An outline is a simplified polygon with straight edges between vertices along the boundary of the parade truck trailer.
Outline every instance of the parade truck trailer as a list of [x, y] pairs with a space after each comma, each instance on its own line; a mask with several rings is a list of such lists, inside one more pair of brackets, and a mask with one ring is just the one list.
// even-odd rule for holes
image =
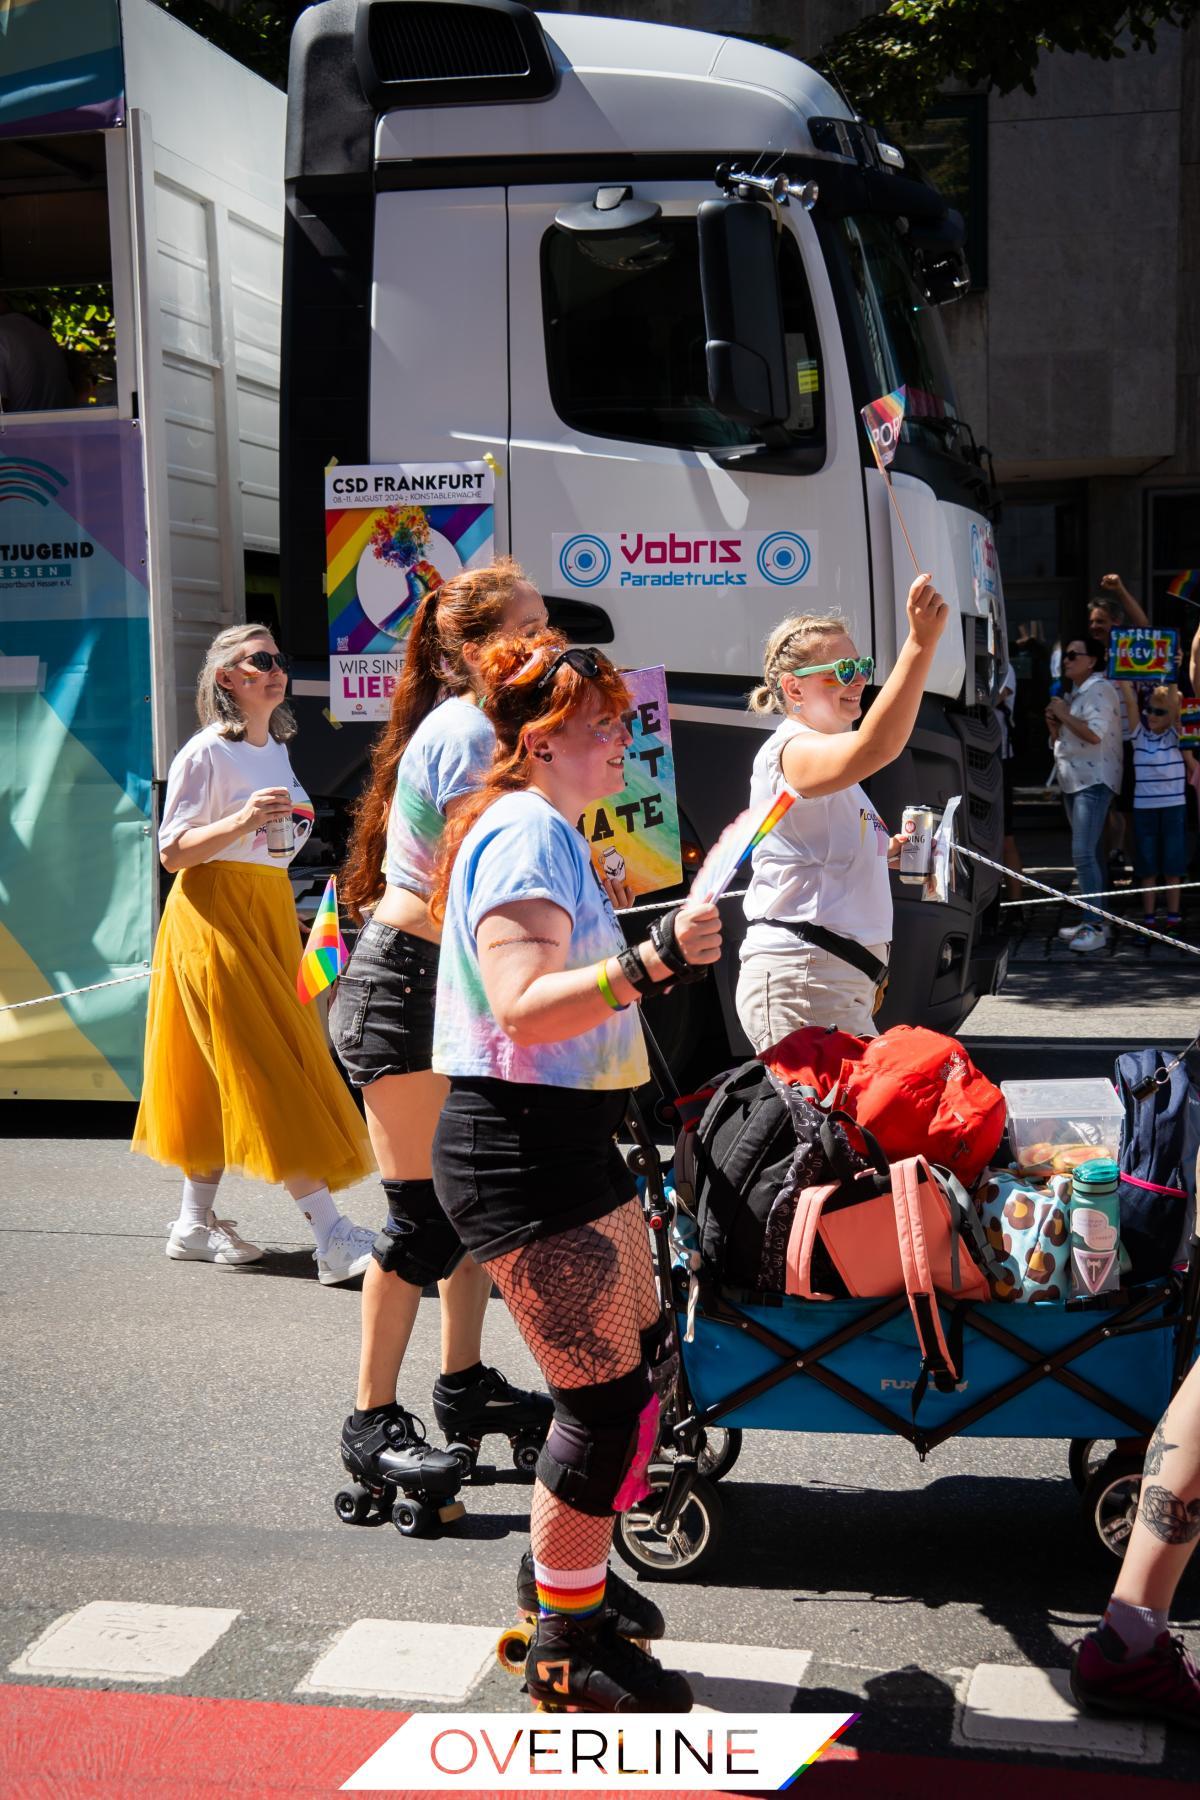
[[[337, 646], [320, 641], [327, 470], [487, 463], [495, 475], [495, 547], [517, 558], [573, 641], [603, 645], [623, 667], [666, 665], [686, 867], [746, 804], [750, 763], [771, 723], [746, 711], [768, 633], [786, 613], [838, 611], [885, 676], [902, 640], [912, 566], [858, 410], [903, 386], [908, 408], [890, 472], [915, 552], [947, 598], [951, 612], [907, 753], [872, 781], [872, 800], [894, 831], [906, 803], [937, 807], [958, 794], [963, 840], [998, 858], [1002, 833], [1000, 741], [993, 707], [1006, 636], [993, 533], [995, 496], [967, 423], [957, 413], [937, 308], [967, 290], [958, 215], [821, 77], [796, 59], [737, 39], [625, 20], [537, 13], [506, 0], [324, 0], [301, 15], [293, 37], [289, 84], [281, 470], [283, 632], [291, 650], [317, 663]], [[954, 1028], [1003, 968], [995, 878], [974, 869], [946, 906], [925, 905], [899, 884], [889, 1015]], [[371, 732], [330, 715], [323, 681], [313, 678], [295, 765], [312, 792], [357, 788]], [[719, 985], [726, 1024], [734, 1028], [728, 958]]]
[[247, 570], [263, 591], [256, 616], [268, 617], [278, 558], [278, 389], [285, 97], [146, 0], [25, 0], [0, 9], [0, 349], [12, 316], [58, 387], [9, 393], [0, 425], [0, 777], [4, 841], [0, 864], [0, 1091], [7, 1099], [135, 1099], [140, 1089], [146, 994], [162, 877], [155, 842], [157, 803], [173, 753], [194, 728], [197, 669], [213, 633], [245, 616]]

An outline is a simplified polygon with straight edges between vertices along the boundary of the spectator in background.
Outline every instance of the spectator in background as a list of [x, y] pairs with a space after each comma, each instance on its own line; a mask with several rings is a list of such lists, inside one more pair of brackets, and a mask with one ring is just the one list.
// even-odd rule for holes
[[[1125, 586], [1119, 574], [1114, 572], [1103, 575], [1100, 584], [1105, 593], [1090, 604], [1088, 616], [1089, 637], [1100, 647], [1100, 671], [1105, 672], [1108, 666], [1109, 641], [1113, 631], [1129, 627], [1149, 628], [1150, 622], [1144, 609]], [[1127, 744], [1123, 751], [1122, 781], [1116, 802], [1110, 811], [1107, 829], [1109, 883], [1129, 874], [1127, 847], [1132, 841], [1132, 812], [1134, 801], [1134, 773], [1132, 748]]]
[[71, 407], [78, 404], [63, 352], [49, 331], [26, 315], [12, 308], [6, 296], [0, 292], [0, 412], [38, 411]]
[[1135, 871], [1143, 890], [1144, 923], [1153, 928], [1157, 922], [1156, 892], [1166, 883], [1166, 930], [1175, 932], [1181, 927], [1180, 883], [1187, 864], [1186, 837], [1186, 780], [1195, 767], [1195, 757], [1181, 749], [1179, 739], [1179, 690], [1172, 684], [1154, 686], [1139, 717], [1137, 692], [1132, 682], [1118, 684], [1125, 715], [1124, 737], [1134, 759], [1135, 783], [1133, 808]]
[[[1072, 683], [1071, 697], [1059, 696], [1049, 703], [1045, 716], [1053, 747], [1056, 775], [1071, 826], [1073, 859], [1080, 893], [1090, 894], [1104, 890], [1098, 851], [1109, 807], [1120, 788], [1122, 768], [1122, 713], [1116, 688], [1098, 672], [1099, 651], [1091, 641], [1077, 635], [1068, 641], [1063, 657], [1064, 677]], [[1059, 933], [1077, 953], [1091, 953], [1107, 945], [1107, 928], [1099, 920], [1065, 928]]]

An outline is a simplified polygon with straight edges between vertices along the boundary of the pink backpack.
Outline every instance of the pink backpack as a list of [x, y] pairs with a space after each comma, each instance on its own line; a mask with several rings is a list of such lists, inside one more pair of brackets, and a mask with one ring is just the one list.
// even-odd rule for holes
[[939, 1175], [922, 1155], [891, 1164], [889, 1189], [880, 1190], [880, 1182], [870, 1173], [854, 1181], [804, 1189], [798, 1197], [786, 1254], [786, 1292], [812, 1301], [832, 1297], [813, 1290], [812, 1259], [818, 1238], [850, 1295], [865, 1298], [907, 1294], [923, 1361], [923, 1371], [941, 1389], [952, 1387], [960, 1375], [941, 1323], [936, 1297], [959, 1301], [988, 1300], [989, 1286], [971, 1251], [976, 1235], [970, 1200], [951, 1178]]

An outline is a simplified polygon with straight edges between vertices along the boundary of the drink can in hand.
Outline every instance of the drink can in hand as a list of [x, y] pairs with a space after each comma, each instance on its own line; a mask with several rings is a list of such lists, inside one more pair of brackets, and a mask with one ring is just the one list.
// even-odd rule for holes
[[266, 826], [267, 848], [270, 855], [278, 857], [290, 856], [295, 848], [295, 833], [291, 813], [269, 819]]
[[918, 885], [923, 883], [931, 869], [934, 832], [940, 815], [928, 806], [914, 805], [905, 808], [902, 816], [901, 829], [902, 839], [899, 858], [899, 877], [902, 882]]

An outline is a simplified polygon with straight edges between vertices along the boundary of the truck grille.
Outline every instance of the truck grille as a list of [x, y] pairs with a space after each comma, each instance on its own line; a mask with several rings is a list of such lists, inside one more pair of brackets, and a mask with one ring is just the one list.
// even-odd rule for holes
[[530, 56], [512, 15], [471, 4], [440, 5], [433, 0], [406, 0], [372, 5], [369, 18], [369, 42], [378, 77], [387, 84], [526, 75], [530, 72]]

